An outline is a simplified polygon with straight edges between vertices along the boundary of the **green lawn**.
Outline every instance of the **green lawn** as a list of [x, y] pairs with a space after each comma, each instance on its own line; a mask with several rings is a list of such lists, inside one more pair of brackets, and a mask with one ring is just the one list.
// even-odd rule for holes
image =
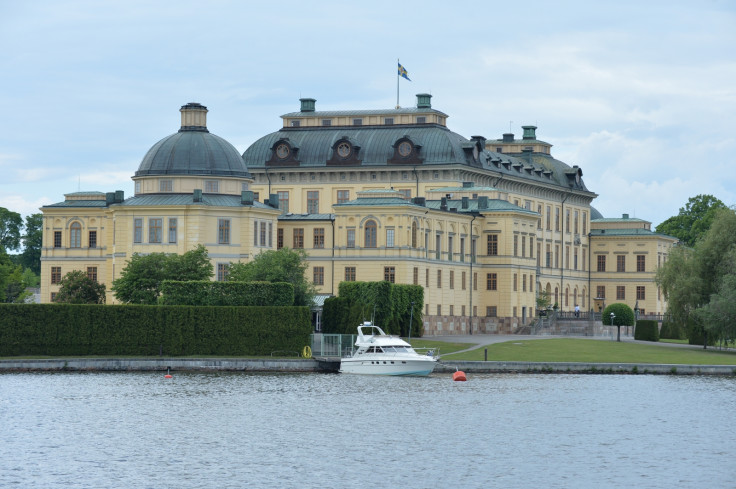
[[736, 353], [719, 351], [712, 349], [705, 350], [699, 349], [669, 347], [655, 344], [647, 345], [603, 340], [573, 339], [546, 339], [542, 340], [520, 340], [484, 346], [467, 352], [446, 355], [441, 351], [443, 360], [484, 361], [484, 349], [488, 348], [488, 361], [564, 362], [601, 363], [636, 363], [718, 365], [736, 365]]
[[[413, 348], [438, 348], [440, 355], [444, 356], [444, 355], [473, 347], [476, 344], [470, 343], [452, 343], [440, 341], [435, 341], [416, 338], [409, 341]], [[460, 357], [452, 357], [456, 359]]]

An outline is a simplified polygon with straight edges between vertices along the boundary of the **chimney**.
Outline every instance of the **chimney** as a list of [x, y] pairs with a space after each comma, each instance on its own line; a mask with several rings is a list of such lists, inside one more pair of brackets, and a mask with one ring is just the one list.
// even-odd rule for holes
[[469, 198], [464, 196], [463, 198], [462, 196], [462, 209], [468, 209], [469, 205]]
[[115, 203], [122, 203], [124, 200], [124, 191], [122, 190], [116, 190], [115, 193]]
[[185, 105], [180, 108], [181, 118], [181, 127], [179, 132], [190, 131], [197, 131], [208, 132], [206, 125], [206, 115], [208, 111], [206, 107], [198, 103], [192, 102]]
[[423, 94], [418, 94], [416, 95], [417, 99], [417, 108], [422, 109], [430, 109], [431, 107], [431, 100], [432, 96], [431, 94], [421, 93]]
[[414, 204], [421, 206], [425, 206], [425, 201], [426, 203], [425, 197], [415, 197], [413, 200]]
[[301, 105], [300, 111], [303, 112], [315, 112], [315, 107], [316, 99], [310, 98], [302, 98], [300, 99]]
[[488, 209], [488, 197], [486, 196], [479, 196], [478, 199], [478, 209]]
[[625, 219], [629, 219], [629, 214], [626, 214], [626, 213], [622, 215], [622, 218]]
[[279, 207], [279, 199], [278, 194], [270, 194], [269, 196], [268, 205], [269, 205], [274, 208], [278, 209]]
[[446, 211], [447, 209], [447, 199], [446, 197], [442, 197], [441, 199], [440, 206], [440, 210], [442, 210]]
[[512, 133], [504, 133], [503, 136], [503, 142], [514, 142], [514, 134]]
[[253, 205], [254, 198], [253, 191], [242, 191], [241, 194], [241, 205]]
[[200, 189], [194, 189], [193, 194], [193, 202], [202, 202], [202, 190]]
[[114, 203], [115, 203], [115, 193], [113, 192], [107, 192], [106, 195], [106, 205], [108, 206]]

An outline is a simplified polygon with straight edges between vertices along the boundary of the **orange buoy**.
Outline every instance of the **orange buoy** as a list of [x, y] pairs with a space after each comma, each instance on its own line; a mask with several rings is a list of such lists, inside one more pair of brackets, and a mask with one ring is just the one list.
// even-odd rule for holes
[[172, 378], [172, 375], [168, 374], [167, 375], [166, 373], [165, 378], [170, 379], [168, 378]]
[[456, 381], [467, 381], [465, 373], [462, 371], [456, 371], [453, 375], [453, 380]]
[[165, 376], [166, 379], [168, 379], [172, 378], [172, 375], [170, 373], [170, 367], [167, 367], [167, 374]]

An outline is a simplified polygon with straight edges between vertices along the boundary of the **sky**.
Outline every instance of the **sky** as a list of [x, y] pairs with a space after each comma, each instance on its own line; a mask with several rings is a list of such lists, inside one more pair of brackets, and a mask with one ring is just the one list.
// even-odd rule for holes
[[466, 137], [480, 135], [493, 140], [510, 131], [520, 139], [523, 125], [537, 125], [537, 138], [552, 144], [552, 156], [582, 168], [585, 185], [599, 196], [592, 203], [605, 217], [618, 217], [625, 213], [657, 224], [678, 213], [691, 196], [710, 193], [731, 207], [736, 199], [736, 0], [564, 1], [336, 1], [114, 1], [40, 0], [29, 2], [0, 1], [0, 206], [26, 216], [74, 191], [125, 191], [126, 197], [133, 194], [132, 176], [151, 145], [180, 129], [179, 107], [191, 101], [208, 106], [208, 130], [232, 143], [241, 153], [260, 137], [281, 128], [281, 115], [299, 110], [299, 97], [315, 97], [317, 110], [386, 109], [396, 106], [396, 59], [407, 69], [411, 81], [400, 80], [400, 106], [415, 106], [417, 93], [432, 93], [432, 107], [448, 114], [448, 128]]

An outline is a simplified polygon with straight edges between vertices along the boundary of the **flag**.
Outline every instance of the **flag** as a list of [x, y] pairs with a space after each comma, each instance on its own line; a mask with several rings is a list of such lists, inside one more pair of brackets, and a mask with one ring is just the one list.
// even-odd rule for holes
[[398, 66], [398, 75], [410, 81], [411, 81], [409, 77], [408, 78], [408, 73], [406, 69], [399, 63]]

